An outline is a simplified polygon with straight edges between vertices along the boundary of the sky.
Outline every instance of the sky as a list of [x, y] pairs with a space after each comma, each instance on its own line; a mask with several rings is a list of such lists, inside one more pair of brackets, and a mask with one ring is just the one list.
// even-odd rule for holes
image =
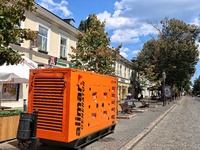
[[[142, 50], [144, 44], [153, 37], [157, 37], [157, 31], [153, 28], [151, 24], [155, 24], [159, 25], [160, 21], [167, 17], [170, 19], [174, 18], [183, 21], [188, 24], [194, 24], [200, 27], [200, 0], [135, 0], [73, 0], [36, 0], [34, 1], [58, 16], [63, 19], [73, 18], [75, 21], [74, 27], [78, 27], [81, 20], [85, 20], [91, 14], [96, 14], [101, 21], [106, 21], [106, 30], [109, 34], [111, 41], [111, 46], [116, 47], [122, 43], [122, 47], [119, 53], [126, 59], [130, 60], [134, 57], [137, 57], [138, 52]], [[191, 80], [193, 82], [194, 79], [200, 76], [200, 62], [199, 60], [196, 66], [196, 71], [194, 75]], [[198, 49], [200, 52], [200, 45]], [[199, 42], [196, 43], [199, 44]]]

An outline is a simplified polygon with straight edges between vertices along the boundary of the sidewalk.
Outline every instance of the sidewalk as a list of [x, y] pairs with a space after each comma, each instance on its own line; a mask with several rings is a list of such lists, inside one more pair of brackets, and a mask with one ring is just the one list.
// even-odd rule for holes
[[[149, 101], [150, 105], [151, 106], [148, 108], [144, 108], [147, 110], [143, 112], [134, 112], [133, 114], [129, 114], [126, 116], [132, 115], [134, 116], [128, 118], [128, 119], [122, 118], [124, 119], [117, 119], [117, 124], [115, 129], [114, 134], [111, 134], [99, 140], [94, 142], [86, 147], [85, 150], [126, 150], [131, 149], [131, 147], [135, 144], [144, 136], [160, 121], [168, 114], [183, 97], [182, 97], [177, 100], [171, 102], [165, 106], [163, 108], [162, 103], [163, 102], [153, 103]], [[0, 150], [19, 150], [18, 146], [17, 145], [18, 141], [16, 140], [13, 140], [1, 143], [0, 144]], [[56, 147], [52, 146], [42, 147], [42, 149], [39, 145], [37, 150], [67, 150], [66, 148]], [[141, 106], [141, 102], [135, 101], [136, 107]], [[122, 116], [121, 112], [118, 112], [118, 118], [121, 114]], [[153, 105], [157, 105], [157, 107], [151, 107]]]

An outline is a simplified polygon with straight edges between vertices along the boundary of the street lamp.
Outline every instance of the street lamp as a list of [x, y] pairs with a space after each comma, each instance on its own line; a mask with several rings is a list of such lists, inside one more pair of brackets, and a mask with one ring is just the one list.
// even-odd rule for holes
[[164, 88], [165, 84], [166, 74], [163, 70], [162, 74], [163, 80], [163, 107], [165, 104], [165, 92]]

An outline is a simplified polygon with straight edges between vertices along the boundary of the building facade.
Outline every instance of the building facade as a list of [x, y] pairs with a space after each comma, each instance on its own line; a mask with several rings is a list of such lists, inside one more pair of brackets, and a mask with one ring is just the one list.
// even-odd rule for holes
[[[77, 36], [80, 31], [75, 27], [73, 25], [74, 19], [62, 19], [44, 8], [37, 4], [36, 5], [36, 12], [26, 12], [26, 20], [23, 22], [21, 22], [21, 28], [32, 29], [30, 30], [38, 31], [38, 37], [33, 41], [24, 41], [24, 43], [18, 44], [10, 44], [11, 47], [20, 54], [23, 55], [36, 63], [38, 68], [42, 67], [46, 68], [55, 67], [65, 67], [69, 68], [74, 66], [70, 61], [71, 60], [68, 54], [72, 53], [71, 47], [76, 47], [77, 40]], [[118, 100], [125, 99], [128, 94], [129, 93], [133, 95], [135, 94], [135, 89], [133, 81], [135, 81], [136, 76], [136, 72], [134, 68], [133, 63], [129, 61], [120, 55], [119, 54], [119, 58], [115, 65], [115, 73], [118, 80]], [[21, 84], [13, 83], [7, 83], [11, 87], [15, 87], [17, 92], [14, 98], [5, 99], [0, 103], [4, 106], [23, 107], [25, 101], [23, 100], [28, 100], [28, 83], [19, 83]], [[0, 91], [4, 92], [5, 85], [0, 86]]]
[[[36, 8], [36, 12], [25, 12], [26, 20], [23, 22], [21, 22], [21, 28], [32, 29], [30, 30], [38, 31], [38, 38], [33, 41], [24, 41], [24, 43], [16, 44], [10, 44], [11, 47], [20, 54], [24, 56], [37, 63], [38, 67], [42, 67], [46, 68], [53, 67], [73, 67], [73, 65], [70, 61], [68, 54], [72, 53], [71, 46], [76, 48], [78, 29], [73, 26], [74, 19], [62, 19], [52, 13], [39, 5], [35, 3], [37, 10]], [[5, 83], [0, 86], [0, 91], [3, 91], [0, 94], [4, 96], [1, 102], [1, 105], [6, 106], [19, 107], [23, 107], [24, 103], [24, 100], [27, 100], [28, 94], [28, 83]], [[16, 93], [15, 96], [11, 95], [7, 92], [9, 90], [15, 88]], [[22, 69], [18, 71], [23, 71]]]
[[115, 69], [115, 73], [118, 78], [118, 100], [124, 100], [129, 93], [133, 95], [134, 92], [133, 85], [131, 81], [131, 79], [134, 73], [135, 73], [133, 64], [122, 56], [120, 55], [119, 54], [119, 58], [117, 62], [116, 61]]

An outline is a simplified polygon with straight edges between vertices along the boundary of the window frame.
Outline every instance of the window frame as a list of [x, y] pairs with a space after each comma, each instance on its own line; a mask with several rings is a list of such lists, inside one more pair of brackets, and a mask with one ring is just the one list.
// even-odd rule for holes
[[48, 54], [49, 50], [50, 36], [50, 30], [51, 24], [39, 18], [37, 18], [38, 22], [38, 39], [39, 37], [39, 31], [40, 27], [47, 29], [47, 35], [46, 39], [47, 37], [46, 46], [46, 51], [44, 50], [40, 50], [39, 47], [39, 38], [37, 42], [38, 44], [38, 48], [37, 49], [38, 51], [43, 53]]
[[[60, 57], [58, 58], [65, 59], [67, 60], [69, 51], [69, 35], [65, 32], [61, 30], [59, 30], [60, 34], [59, 47], [58, 55]], [[61, 56], [61, 39], [65, 39], [66, 41], [66, 43], [65, 48], [66, 46], [65, 56]]]

